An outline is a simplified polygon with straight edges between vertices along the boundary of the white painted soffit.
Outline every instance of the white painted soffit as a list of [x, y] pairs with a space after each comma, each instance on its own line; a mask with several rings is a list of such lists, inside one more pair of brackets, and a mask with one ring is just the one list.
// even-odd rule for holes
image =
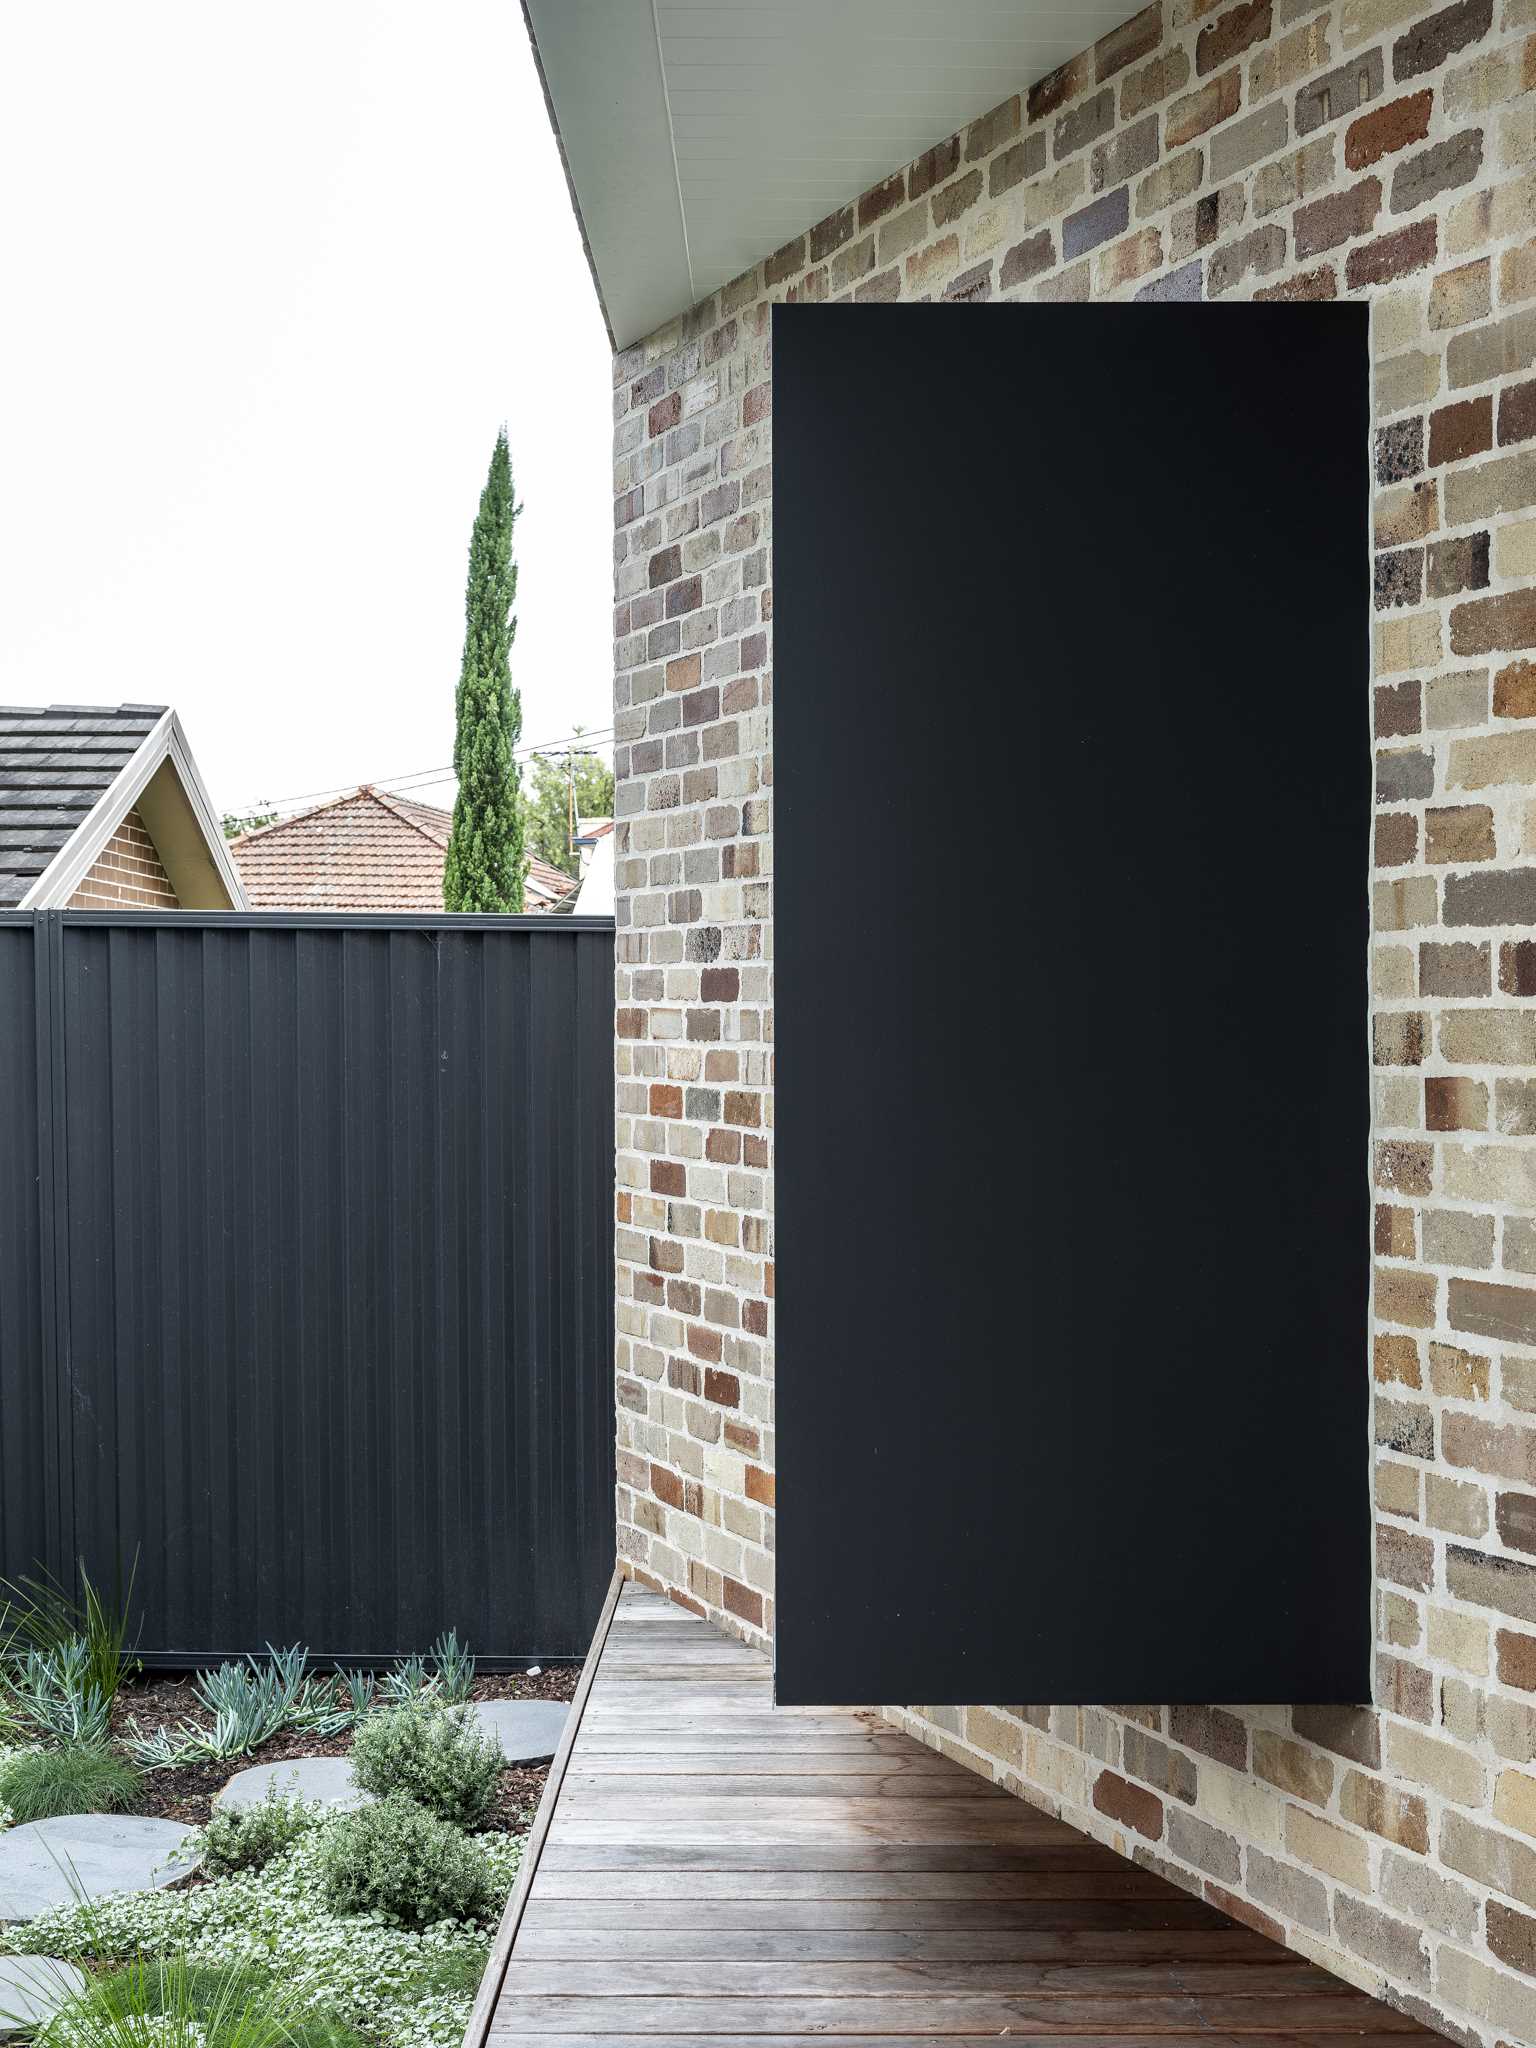
[[620, 348], [643, 336], [1015, 92], [1022, 92], [1140, 10], [1125, 0], [522, 0], [611, 336]]

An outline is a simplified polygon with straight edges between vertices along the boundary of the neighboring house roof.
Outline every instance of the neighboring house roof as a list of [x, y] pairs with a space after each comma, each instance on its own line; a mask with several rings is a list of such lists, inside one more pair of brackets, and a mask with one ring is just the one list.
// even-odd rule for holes
[[[365, 784], [352, 793], [246, 834], [234, 842], [232, 849], [252, 909], [441, 912], [443, 875], [452, 813]], [[551, 910], [576, 887], [570, 877], [531, 855], [525, 882], [525, 909], [535, 914]]]
[[45, 707], [0, 706], [0, 908], [57, 908], [67, 903], [130, 810], [137, 811], [184, 909], [245, 909], [245, 900], [218, 821], [176, 714], [166, 706], [57, 704]]

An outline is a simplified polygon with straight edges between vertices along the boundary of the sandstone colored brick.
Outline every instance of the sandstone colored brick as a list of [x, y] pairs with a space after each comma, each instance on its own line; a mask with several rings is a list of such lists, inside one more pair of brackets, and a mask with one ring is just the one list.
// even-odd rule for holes
[[1495, 1832], [1450, 1809], [1445, 1814], [1438, 1842], [1440, 1862], [1525, 1906], [1536, 1906], [1536, 1851], [1514, 1837]]
[[[935, 1734], [1077, 1819], [1089, 1807], [1182, 1881], [1465, 2040], [1525, 2038], [1488, 2018], [1520, 1971], [1517, 1876], [1449, 1826], [1456, 1814], [1499, 1842], [1526, 1838], [1491, 1810], [1501, 1772], [1536, 1778], [1536, 1555], [1523, 1439], [1536, 1431], [1536, 1183], [1524, 1157], [1536, 1134], [1536, 923], [1529, 918], [1536, 833], [1536, 646], [1512, 645], [1536, 571], [1536, 503], [1522, 459], [1536, 452], [1536, 163], [1532, 0], [1499, 0], [1487, 16], [1422, 0], [1274, 0], [1262, 30], [1230, 0], [1171, 0], [1149, 7], [1030, 91], [1029, 115], [1005, 102], [715, 293], [711, 304], [618, 359], [615, 454], [618, 931], [620, 1548], [627, 1566], [755, 1642], [772, 1637], [771, 496], [769, 297], [913, 298], [1328, 298], [1354, 288], [1372, 299], [1378, 582], [1372, 709], [1387, 801], [1375, 816], [1372, 955], [1377, 1284], [1374, 1501], [1381, 1524], [1375, 1708], [932, 1709]], [[1305, 433], [1306, 392], [1276, 391], [1276, 408]], [[1118, 192], [1129, 200], [1124, 224], [1088, 210]], [[1147, 1834], [1117, 1807], [1140, 1793]], [[1492, 1879], [1455, 1867], [1479, 1853]]]
[[1136, 189], [1135, 212], [1137, 219], [1160, 212], [1187, 198], [1200, 187], [1203, 176], [1203, 153], [1197, 148], [1187, 150], [1165, 162], [1142, 179]]
[[1298, 1742], [1289, 1740], [1274, 1731], [1261, 1729], [1254, 1733], [1253, 1768], [1257, 1775], [1291, 1796], [1324, 1808], [1332, 1796], [1334, 1770], [1328, 1758]]
[[1497, 854], [1492, 811], [1483, 804], [1429, 808], [1425, 814], [1425, 859], [1430, 862], [1474, 863], [1493, 860]]
[[1146, 111], [1159, 105], [1187, 85], [1190, 75], [1190, 60], [1185, 46], [1175, 44], [1137, 72], [1126, 75], [1120, 86], [1120, 114], [1122, 121], [1130, 122]]
[[1523, 308], [1495, 321], [1454, 334], [1448, 343], [1446, 363], [1448, 384], [1453, 388], [1467, 387], [1526, 370], [1536, 363], [1536, 308]]
[[1516, 729], [1481, 738], [1467, 738], [1453, 741], [1450, 748], [1448, 782], [1451, 789], [1472, 790], [1525, 783], [1536, 777], [1536, 733]]
[[1471, 1809], [1481, 1805], [1484, 1795], [1484, 1772], [1478, 1759], [1457, 1745], [1431, 1735], [1422, 1730], [1393, 1725], [1387, 1730], [1387, 1761], [1389, 1769], [1407, 1781], [1420, 1785], [1443, 1798]]
[[1301, 1807], [1287, 1806], [1284, 1818], [1284, 1841], [1287, 1852], [1301, 1864], [1361, 1891], [1369, 1889], [1369, 1857], [1366, 1843], [1360, 1834], [1349, 1831]]
[[1437, 275], [1430, 287], [1429, 324], [1434, 329], [1455, 328], [1486, 318], [1491, 307], [1491, 278], [1488, 260], [1483, 258]]
[[1333, 59], [1329, 41], [1330, 17], [1326, 14], [1297, 28], [1268, 47], [1257, 51], [1249, 66], [1249, 99], [1257, 101], [1296, 85]]
[[[1429, 1840], [1427, 1804], [1420, 1794], [1403, 1791], [1383, 1779], [1357, 1769], [1347, 1772], [1340, 1787], [1339, 1810], [1341, 1817], [1356, 1827], [1419, 1854], [1426, 1853]], [[1350, 1883], [1346, 1867], [1319, 1864]], [[1363, 1844], [1350, 1837], [1356, 1848], [1363, 1852]], [[1352, 1860], [1347, 1868], [1359, 1868]]]

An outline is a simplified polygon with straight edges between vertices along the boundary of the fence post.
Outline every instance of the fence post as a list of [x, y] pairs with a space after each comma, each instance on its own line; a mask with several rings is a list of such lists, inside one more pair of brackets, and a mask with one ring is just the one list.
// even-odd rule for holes
[[46, 1526], [43, 1538], [48, 1554], [20, 1566], [25, 1571], [39, 1563], [69, 1590], [74, 1584], [73, 1422], [69, 1378], [67, 1284], [68, 1260], [64, 1099], [62, 932], [59, 912], [33, 913], [37, 1139], [40, 1278], [39, 1294], [45, 1388], [42, 1455]]

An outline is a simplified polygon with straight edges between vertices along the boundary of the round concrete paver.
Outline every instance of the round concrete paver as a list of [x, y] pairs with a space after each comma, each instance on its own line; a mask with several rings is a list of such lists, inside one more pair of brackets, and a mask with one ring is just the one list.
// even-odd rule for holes
[[345, 1757], [296, 1758], [247, 1768], [233, 1776], [216, 1796], [215, 1805], [243, 1808], [261, 1803], [271, 1788], [284, 1797], [293, 1797], [334, 1809], [350, 1809], [371, 1802], [374, 1796], [355, 1785], [350, 1761]]
[[0, 2041], [29, 2035], [34, 2025], [50, 2017], [64, 1998], [86, 1987], [86, 1973], [73, 1964], [47, 1957], [28, 1955], [0, 1956]]
[[508, 1764], [534, 1764], [552, 1759], [561, 1739], [569, 1710], [567, 1703], [555, 1701], [493, 1700], [474, 1704], [470, 1713], [483, 1731], [495, 1736]]
[[185, 1825], [161, 1819], [110, 1815], [66, 1816], [24, 1824], [0, 1834], [0, 1920], [28, 1921], [52, 1907], [75, 1901], [168, 1886], [191, 1872], [198, 1860], [195, 1854], [180, 1853], [189, 1836]]

